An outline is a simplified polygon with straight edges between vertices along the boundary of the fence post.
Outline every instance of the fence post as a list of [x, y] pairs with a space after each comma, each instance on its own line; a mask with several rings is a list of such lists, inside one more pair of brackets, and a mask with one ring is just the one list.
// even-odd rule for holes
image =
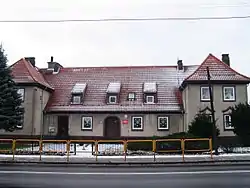
[[154, 159], [154, 163], [156, 160], [156, 155], [155, 157], [156, 149], [156, 140], [154, 140], [152, 141], [153, 147]]
[[182, 158], [183, 162], [185, 162], [185, 157], [184, 159], [185, 151], [185, 139], [181, 139], [181, 144]]
[[42, 158], [41, 157], [43, 149], [43, 144], [42, 140], [39, 140], [39, 160], [40, 162]]
[[123, 141], [124, 147], [124, 161], [128, 160], [127, 159], [127, 141]]
[[212, 140], [213, 139], [209, 138], [209, 146], [211, 157], [212, 161], [213, 159], [213, 151]]
[[67, 146], [66, 144], [67, 154], [67, 162], [69, 162], [69, 158], [70, 148], [70, 142], [71, 141], [67, 140]]
[[95, 151], [96, 157], [96, 161], [98, 161], [98, 141], [95, 141]]
[[16, 144], [16, 140], [14, 138], [12, 141], [12, 151], [13, 155], [12, 159], [14, 162], [15, 158], [15, 154]]

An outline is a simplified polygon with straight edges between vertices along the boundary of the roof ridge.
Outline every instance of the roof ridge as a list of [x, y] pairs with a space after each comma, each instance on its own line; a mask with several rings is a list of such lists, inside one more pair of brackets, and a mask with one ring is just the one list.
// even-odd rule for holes
[[22, 58], [23, 62], [24, 62], [25, 66], [28, 71], [30, 75], [34, 81], [39, 83], [39, 81], [37, 81], [37, 80], [33, 75], [28, 67], [29, 62], [24, 59], [26, 58]]

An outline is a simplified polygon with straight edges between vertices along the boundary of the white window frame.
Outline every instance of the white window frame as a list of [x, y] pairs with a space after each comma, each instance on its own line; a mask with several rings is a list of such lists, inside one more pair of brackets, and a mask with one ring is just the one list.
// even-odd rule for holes
[[[73, 95], [72, 98], [73, 96], [72, 103], [73, 104], [81, 104], [81, 96], [77, 95]], [[74, 99], [74, 98], [78, 98], [79, 97], [80, 98], [79, 102], [75, 102]]]
[[[169, 130], [169, 117], [167, 116], [162, 116], [158, 117], [158, 130]], [[161, 118], [167, 119], [167, 127], [166, 128], [164, 127], [165, 128], [160, 127], [160, 122]]]
[[24, 101], [25, 89], [23, 88], [19, 88], [17, 92], [17, 93], [21, 95], [22, 97], [21, 96], [22, 101]]
[[[82, 125], [81, 126], [81, 130], [93, 130], [93, 117], [87, 116], [82, 116], [82, 122], [81, 120]], [[84, 127], [84, 123], [85, 119], [87, 119], [90, 118], [91, 120], [91, 127]]]
[[[146, 98], [146, 103], [149, 104], [155, 104], [155, 103], [154, 100], [155, 102], [155, 97], [151, 95], [147, 95]], [[152, 102], [147, 101], [149, 100], [147, 99], [152, 98]]]
[[231, 116], [228, 114], [224, 114], [223, 117], [224, 129], [227, 130], [231, 130], [235, 129], [231, 126], [227, 126], [226, 122], [227, 124], [226, 120], [226, 117], [229, 117], [231, 123]]
[[200, 89], [200, 95], [201, 101], [210, 101], [210, 92], [209, 94], [209, 98], [208, 99], [204, 99], [202, 93], [203, 93], [203, 89], [208, 89], [208, 93], [209, 91], [209, 87], [207, 86], [202, 86]]
[[[113, 96], [109, 96], [109, 104], [116, 104], [117, 102], [117, 96], [111, 95]], [[115, 102], [110, 101], [112, 100], [110, 99], [115, 98]]]
[[[223, 100], [226, 101], [235, 101], [236, 100], [235, 91], [235, 87], [231, 86], [223, 86]], [[232, 89], [233, 91], [233, 99], [226, 99], [225, 96], [225, 89]]]
[[[143, 117], [139, 116], [133, 116], [132, 119], [132, 130], [143, 130]], [[134, 124], [134, 119], [141, 119], [141, 127], [140, 128], [136, 128]]]
[[128, 93], [128, 99], [131, 100], [135, 100], [136, 96], [136, 94], [132, 92]]

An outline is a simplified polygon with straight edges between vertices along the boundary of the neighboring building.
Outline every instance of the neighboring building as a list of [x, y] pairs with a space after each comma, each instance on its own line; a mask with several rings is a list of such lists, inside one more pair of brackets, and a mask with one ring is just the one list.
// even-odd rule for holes
[[38, 69], [35, 65], [35, 58], [24, 58], [12, 65], [13, 76], [20, 87], [19, 91], [23, 96], [25, 112], [24, 125], [14, 132], [10, 133], [2, 132], [2, 135], [31, 136], [55, 136], [63, 138], [68, 136], [82, 138], [97, 138], [152, 137], [153, 135], [162, 136], [177, 132], [187, 131], [189, 123], [199, 111], [204, 111], [209, 114], [211, 112], [209, 100], [209, 93], [207, 83], [206, 67], [209, 67], [211, 76], [217, 123], [221, 131], [221, 136], [234, 136], [230, 122], [229, 107], [240, 102], [247, 102], [247, 86], [250, 82], [250, 78], [240, 74], [231, 68], [228, 54], [222, 55], [222, 61], [210, 54], [208, 56], [200, 66], [184, 66], [181, 60], [178, 61], [176, 66], [147, 66], [113, 67], [85, 67], [65, 68], [58, 63], [54, 62], [52, 57], [47, 69]]

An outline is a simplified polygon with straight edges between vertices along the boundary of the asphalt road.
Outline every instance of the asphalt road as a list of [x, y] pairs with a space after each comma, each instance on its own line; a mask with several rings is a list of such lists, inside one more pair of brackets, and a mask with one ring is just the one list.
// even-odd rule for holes
[[137, 187], [150, 188], [154, 187], [161, 188], [210, 188], [250, 188], [250, 165], [242, 166], [217, 166], [195, 167], [170, 167], [148, 168], [120, 168], [122, 167], [110, 168], [105, 167], [99, 168], [75, 167], [56, 167], [28, 166], [12, 165], [8, 166], [0, 166], [0, 187], [10, 188], [45, 188], [53, 186], [57, 188], [112, 188], [112, 187], [119, 188], [132, 188]]

